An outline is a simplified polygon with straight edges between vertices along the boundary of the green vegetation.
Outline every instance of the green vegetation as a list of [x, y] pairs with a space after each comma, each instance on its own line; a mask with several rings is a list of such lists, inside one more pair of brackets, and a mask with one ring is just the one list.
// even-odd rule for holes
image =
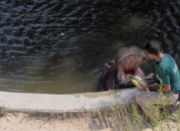
[[[180, 124], [180, 106], [176, 105], [175, 107], [161, 106], [154, 106], [153, 108], [155, 115], [152, 117], [146, 117], [146, 116], [143, 112], [137, 105], [133, 104], [130, 106], [123, 107], [119, 106], [113, 106], [112, 109], [113, 116], [115, 120], [115, 122], [117, 122], [116, 126], [116, 130], [129, 131], [138, 131], [142, 130], [146, 128], [150, 128], [153, 130], [157, 127], [161, 126], [162, 121], [163, 122], [166, 122], [167, 125], [169, 122], [166, 121], [172, 121], [175, 123], [177, 123], [177, 130], [179, 129], [178, 124]], [[170, 126], [166, 125], [168, 127], [166, 128], [171, 128]], [[167, 129], [164, 131], [169, 130], [171, 129]], [[165, 126], [164, 124], [163, 126]]]
[[0, 107], [0, 117], [3, 117], [6, 113], [6, 109], [4, 107]]

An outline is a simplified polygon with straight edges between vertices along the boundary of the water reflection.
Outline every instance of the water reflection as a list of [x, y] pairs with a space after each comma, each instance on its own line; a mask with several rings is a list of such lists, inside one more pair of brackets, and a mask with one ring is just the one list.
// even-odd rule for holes
[[[115, 56], [117, 49], [125, 45], [136, 45], [141, 47], [144, 41], [152, 38], [156, 38], [162, 41], [164, 49], [175, 57], [180, 66], [179, 55], [179, 49], [180, 51], [179, 40], [180, 29], [179, 12], [180, 2], [177, 0], [170, 1], [166, 0], [147, 1], [137, 0], [136, 1], [130, 0], [105, 0], [96, 0], [92, 1], [88, 0], [84, 1], [80, 0], [63, 0], [59, 1], [55, 0], [39, 0], [19, 1], [1, 0], [0, 5], [0, 86], [1, 90], [28, 92], [55, 93], [69, 93], [94, 91], [96, 86], [97, 81], [98, 71], [106, 61], [110, 60]], [[144, 67], [147, 72], [153, 71], [149, 68], [149, 64]]]
[[71, 92], [74, 93], [79, 92], [80, 89], [82, 92], [86, 92], [90, 90], [95, 90], [95, 83], [96, 85], [95, 77], [92, 76], [94, 75], [88, 74], [89, 75], [80, 72], [77, 70], [77, 66], [76, 62], [73, 57], [69, 57], [61, 58], [57, 61], [53, 63], [49, 63], [49, 62], [46, 57], [34, 57], [27, 58], [17, 62], [20, 63], [24, 63], [23, 65], [19, 65], [19, 67], [14, 67], [11, 71], [9, 67], [8, 70], [3, 73], [1, 73], [1, 77], [0, 81], [1, 89], [11, 91], [39, 92], [40, 93], [67, 93]]

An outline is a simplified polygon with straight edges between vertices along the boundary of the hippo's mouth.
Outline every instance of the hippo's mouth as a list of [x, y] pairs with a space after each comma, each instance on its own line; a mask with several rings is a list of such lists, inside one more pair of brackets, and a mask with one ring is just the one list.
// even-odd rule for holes
[[117, 69], [118, 67], [117, 72], [118, 70], [117, 76], [118, 80], [123, 83], [129, 80], [130, 79], [130, 75], [135, 75], [142, 76], [143, 78], [144, 74], [143, 72], [140, 68], [140, 67], [146, 60], [146, 58], [140, 55], [131, 55], [127, 56], [123, 59], [121, 59], [120, 64], [119, 62]]
[[135, 75], [136, 71], [136, 70], [135, 66], [133, 69], [124, 70], [124, 72], [126, 75], [131, 74], [131, 75]]
[[100, 80], [100, 88], [104, 90], [111, 89], [115, 89], [127, 87], [134, 87], [134, 85], [131, 81], [133, 76], [136, 75], [141, 76], [139, 77], [144, 78], [144, 74], [140, 67], [147, 59], [147, 58], [143, 51], [138, 48], [132, 47], [128, 47], [130, 48], [123, 48], [120, 50], [119, 51], [115, 59], [111, 63], [107, 63], [104, 65], [108, 68], [106, 68], [106, 72]]

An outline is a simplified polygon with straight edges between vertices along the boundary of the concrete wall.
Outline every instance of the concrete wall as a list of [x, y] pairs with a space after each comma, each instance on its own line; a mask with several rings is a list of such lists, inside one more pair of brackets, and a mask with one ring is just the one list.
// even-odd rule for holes
[[100, 92], [91, 93], [71, 94], [60, 95], [48, 94], [40, 94], [22, 93], [2, 92], [1, 90], [0, 95], [0, 107], [4, 107], [6, 110], [11, 111], [35, 112], [58, 113], [66, 113], [87, 111], [91, 111], [104, 108], [111, 107], [116, 104], [121, 105], [127, 104], [134, 103], [134, 98], [133, 98], [137, 91], [136, 89], [122, 89], [124, 90], [119, 90]]

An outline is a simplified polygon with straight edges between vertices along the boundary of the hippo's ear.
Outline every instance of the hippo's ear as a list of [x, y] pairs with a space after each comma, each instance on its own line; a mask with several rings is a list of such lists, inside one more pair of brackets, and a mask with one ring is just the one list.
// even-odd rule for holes
[[105, 67], [109, 69], [115, 69], [116, 68], [116, 64], [114, 59], [112, 60], [111, 61], [104, 64]]

